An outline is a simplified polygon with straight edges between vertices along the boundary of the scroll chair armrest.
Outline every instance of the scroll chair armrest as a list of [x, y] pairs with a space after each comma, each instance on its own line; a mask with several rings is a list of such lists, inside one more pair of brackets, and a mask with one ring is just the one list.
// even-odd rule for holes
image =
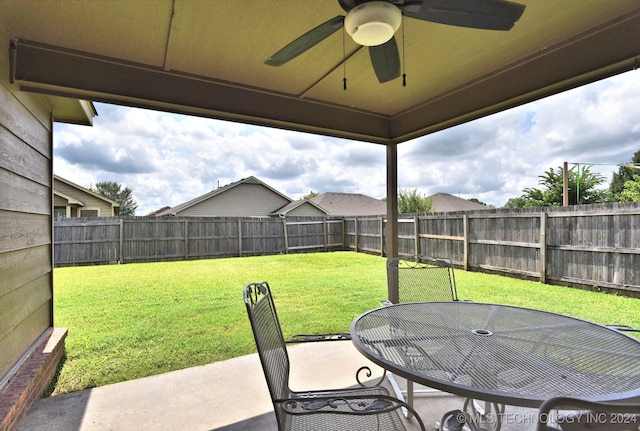
[[275, 403], [279, 403], [286, 414], [293, 415], [344, 415], [359, 416], [382, 415], [392, 415], [402, 408], [409, 409], [416, 419], [421, 430], [426, 431], [425, 425], [414, 409], [408, 404], [389, 395], [377, 394], [373, 395], [359, 394], [353, 394], [354, 390], [345, 389], [328, 392], [319, 391], [315, 392], [306, 392], [299, 396], [287, 399], [274, 400]]
[[285, 343], [289, 344], [308, 342], [317, 342], [332, 341], [351, 340], [351, 337], [349, 333], [334, 333], [330, 334], [297, 334], [290, 337]]

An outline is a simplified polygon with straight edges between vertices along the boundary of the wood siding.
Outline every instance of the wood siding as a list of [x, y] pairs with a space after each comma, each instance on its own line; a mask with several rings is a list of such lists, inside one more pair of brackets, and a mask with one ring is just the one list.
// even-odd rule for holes
[[[0, 381], [25, 352], [53, 322], [52, 309], [52, 180], [51, 161], [52, 153], [50, 107], [41, 96], [20, 92], [5, 79], [9, 76], [8, 58], [3, 54], [0, 58], [0, 275], [0, 369]], [[8, 41], [0, 37], [3, 46], [8, 46]]]

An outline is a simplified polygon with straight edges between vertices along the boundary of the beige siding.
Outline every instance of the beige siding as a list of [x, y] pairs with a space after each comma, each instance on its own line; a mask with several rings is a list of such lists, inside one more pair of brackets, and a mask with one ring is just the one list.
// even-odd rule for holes
[[175, 215], [182, 216], [267, 216], [274, 211], [286, 205], [289, 201], [280, 195], [267, 188], [262, 185], [254, 184], [239, 184], [239, 185], [214, 196], [209, 199], [192, 206]]
[[81, 216], [80, 212], [81, 210], [94, 209], [99, 211], [98, 215], [102, 217], [114, 216], [114, 210], [111, 204], [90, 194], [69, 185], [63, 182], [54, 179], [54, 187], [56, 191], [68, 196], [73, 197], [82, 202], [85, 206], [78, 208], [72, 208], [72, 216], [77, 217]]
[[[11, 85], [7, 80], [9, 74], [8, 55], [0, 55], [0, 275], [0, 379], [4, 375], [45, 329], [52, 325], [52, 224], [51, 220], [52, 196], [51, 158], [52, 154], [50, 108], [43, 97], [18, 91], [15, 85]], [[8, 47], [8, 40], [0, 33], [0, 46]]]
[[288, 217], [322, 217], [327, 214], [320, 210], [316, 207], [311, 204], [305, 203], [290, 211], [285, 215]]

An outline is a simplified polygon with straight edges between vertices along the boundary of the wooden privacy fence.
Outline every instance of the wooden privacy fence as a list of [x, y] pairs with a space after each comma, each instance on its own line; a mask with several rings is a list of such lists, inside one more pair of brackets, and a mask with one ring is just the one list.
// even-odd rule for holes
[[288, 253], [303, 250], [343, 250], [343, 219], [287, 219], [265, 218], [193, 217], [188, 218], [176, 217], [164, 218], [144, 217], [110, 218], [68, 218], [56, 220], [54, 224], [54, 262], [56, 266], [89, 265], [100, 264], [181, 260], [254, 255]]
[[[506, 210], [502, 209], [455, 213], [422, 214], [399, 218], [398, 250], [400, 255], [430, 255], [448, 257], [465, 270], [492, 272], [537, 279], [547, 283], [576, 285], [609, 289], [640, 297], [640, 203]], [[315, 251], [348, 250], [386, 255], [386, 220], [382, 217], [336, 218], [241, 218], [219, 217], [164, 218], [130, 217], [120, 218], [59, 219], [54, 222], [54, 259], [57, 266], [178, 260]]]
[[[400, 255], [428, 255], [448, 257], [465, 270], [492, 272], [537, 279], [544, 283], [574, 285], [613, 290], [640, 298], [640, 203], [622, 204], [609, 204], [527, 209], [500, 209], [469, 212], [416, 215], [411, 217], [401, 216], [398, 227], [398, 249]], [[386, 255], [385, 233], [387, 224], [383, 217], [369, 219], [351, 218], [345, 219], [345, 249]]]

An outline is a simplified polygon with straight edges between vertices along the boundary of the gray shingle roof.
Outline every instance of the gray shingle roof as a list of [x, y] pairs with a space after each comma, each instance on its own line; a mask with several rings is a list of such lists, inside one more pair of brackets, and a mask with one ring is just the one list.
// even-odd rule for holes
[[327, 192], [310, 199], [324, 209], [330, 216], [374, 216], [378, 215], [382, 216], [386, 214], [386, 202], [361, 194], [341, 193]]
[[432, 211], [437, 212], [469, 211], [472, 210], [483, 210], [487, 209], [487, 206], [445, 193], [437, 193], [428, 197], [429, 198], [433, 199], [432, 204]]

